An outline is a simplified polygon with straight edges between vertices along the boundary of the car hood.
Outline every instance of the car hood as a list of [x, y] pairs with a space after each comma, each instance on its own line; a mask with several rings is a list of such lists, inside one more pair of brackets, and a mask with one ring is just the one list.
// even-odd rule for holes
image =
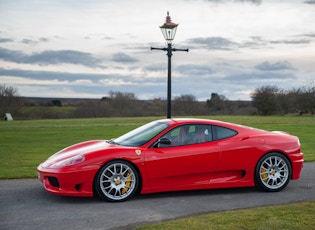
[[73, 145], [61, 150], [50, 157], [44, 162], [42, 163], [42, 167], [54, 167], [66, 166], [75, 164], [83, 162], [85, 160], [85, 156], [90, 153], [105, 149], [105, 148], [109, 148], [112, 144], [110, 144], [104, 140], [94, 140], [92, 141], [88, 141], [80, 143]]

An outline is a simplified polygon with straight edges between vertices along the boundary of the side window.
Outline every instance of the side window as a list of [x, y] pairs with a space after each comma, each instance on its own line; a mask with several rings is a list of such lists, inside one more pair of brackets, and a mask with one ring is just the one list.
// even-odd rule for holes
[[166, 147], [181, 146], [186, 144], [186, 140], [188, 135], [189, 130], [189, 126], [185, 125], [183, 126], [177, 127], [173, 129], [164, 135], [162, 138], [166, 138], [170, 140], [171, 142], [171, 144], [169, 145], [162, 145], [159, 147]]
[[176, 138], [180, 135], [181, 129], [181, 127], [178, 127], [172, 130], [168, 133], [166, 134], [169, 139], [172, 140]]
[[175, 128], [167, 133], [161, 138], [166, 138], [170, 140], [172, 144], [168, 145], [160, 145], [160, 147], [167, 147], [180, 146], [194, 144], [203, 143], [208, 142], [213, 140], [212, 135], [211, 126], [209, 125], [197, 125], [193, 124], [195, 125], [185, 125]]
[[213, 133], [215, 138], [213, 139], [218, 140], [225, 139], [231, 137], [232, 137], [238, 134], [237, 131], [224, 127], [220, 126], [213, 126]]
[[196, 144], [208, 142], [212, 141], [212, 135], [211, 126], [209, 125], [192, 125], [189, 130], [190, 131], [189, 134], [187, 142], [187, 144]]

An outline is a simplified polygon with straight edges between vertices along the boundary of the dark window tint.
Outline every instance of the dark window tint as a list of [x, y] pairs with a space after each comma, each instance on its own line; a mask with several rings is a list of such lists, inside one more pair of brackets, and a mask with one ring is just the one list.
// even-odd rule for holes
[[213, 126], [213, 130], [215, 139], [218, 140], [224, 139], [235, 136], [236, 134], [237, 136], [237, 132], [236, 131], [225, 127], [219, 126]]
[[203, 143], [207, 142], [212, 141], [212, 135], [211, 126], [209, 125], [199, 125], [194, 124], [190, 125], [185, 125], [177, 127], [170, 131], [161, 138], [166, 138], [170, 140], [172, 144], [166, 145], [162, 145], [161, 143], [160, 147], [166, 147], [181, 146], [186, 145]]

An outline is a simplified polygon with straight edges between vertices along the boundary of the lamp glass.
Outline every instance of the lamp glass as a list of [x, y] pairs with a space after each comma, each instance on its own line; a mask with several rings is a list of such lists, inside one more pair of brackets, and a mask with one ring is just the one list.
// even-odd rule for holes
[[174, 39], [176, 32], [177, 28], [177, 24], [176, 26], [171, 25], [173, 26], [162, 26], [160, 27], [163, 35], [165, 39], [168, 44], [171, 44], [173, 39]]

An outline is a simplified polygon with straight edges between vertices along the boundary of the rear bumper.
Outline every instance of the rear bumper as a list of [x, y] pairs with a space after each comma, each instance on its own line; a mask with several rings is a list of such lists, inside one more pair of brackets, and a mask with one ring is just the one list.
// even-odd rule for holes
[[300, 153], [298, 153], [290, 155], [290, 157], [292, 165], [292, 178], [290, 179], [295, 180], [300, 178], [300, 177], [303, 166], [304, 160], [304, 155], [301, 151]]

